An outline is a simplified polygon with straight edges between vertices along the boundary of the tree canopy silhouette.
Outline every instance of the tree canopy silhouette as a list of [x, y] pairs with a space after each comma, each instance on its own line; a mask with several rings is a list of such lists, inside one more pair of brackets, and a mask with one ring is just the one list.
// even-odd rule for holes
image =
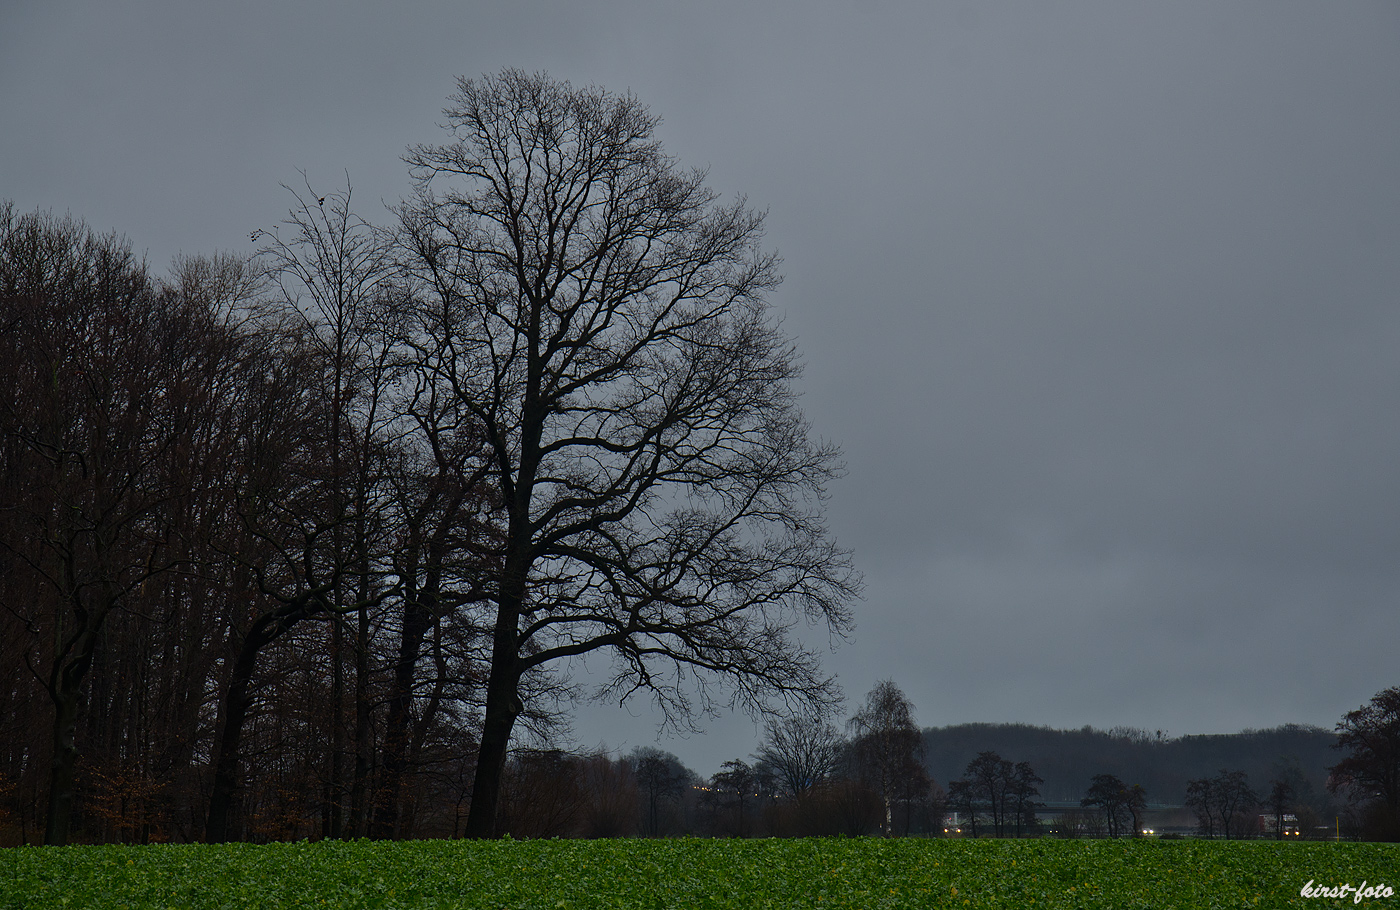
[[760, 248], [763, 218], [740, 200], [722, 205], [701, 172], [682, 170], [653, 137], [658, 119], [635, 99], [508, 69], [497, 76], [461, 80], [445, 114], [451, 142], [413, 147], [407, 158], [419, 189], [400, 209], [401, 235], [420, 318], [419, 356], [434, 384], [454, 397], [486, 441], [491, 479], [502, 495], [503, 541], [486, 571], [492, 639], [483, 724], [467, 834], [491, 836], [508, 744], [523, 710], [522, 679], [591, 652], [608, 652], [613, 669], [603, 694], [622, 699], [644, 690], [679, 724], [723, 700], [757, 712], [781, 702], [824, 708], [835, 694], [817, 659], [792, 633], [805, 620], [843, 634], [859, 583], [847, 555], [830, 540], [822, 519], [823, 486], [840, 470], [835, 448], [811, 440], [791, 385], [799, 370], [793, 346], [776, 325], [764, 296], [778, 285], [777, 256]]

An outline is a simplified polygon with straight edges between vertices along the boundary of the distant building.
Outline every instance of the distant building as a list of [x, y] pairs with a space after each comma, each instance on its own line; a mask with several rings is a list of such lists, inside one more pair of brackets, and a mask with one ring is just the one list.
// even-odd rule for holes
[[[1272, 814], [1260, 814], [1259, 819], [1259, 831], [1262, 836], [1269, 837], [1276, 837], [1278, 833], [1278, 817]], [[1292, 814], [1285, 814], [1282, 818], [1283, 827], [1282, 832], [1283, 837], [1301, 837], [1301, 833], [1296, 816]]]

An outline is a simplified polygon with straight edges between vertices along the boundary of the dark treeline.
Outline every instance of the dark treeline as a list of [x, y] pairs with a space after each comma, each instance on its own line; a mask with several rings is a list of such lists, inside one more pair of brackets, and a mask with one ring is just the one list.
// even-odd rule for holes
[[1298, 788], [1316, 796], [1320, 808], [1326, 800], [1329, 769], [1338, 762], [1335, 733], [1299, 724], [1232, 734], [1172, 736], [1132, 728], [1059, 730], [1028, 725], [969, 724], [923, 730], [927, 765], [933, 778], [947, 780], [957, 775], [982, 750], [1025, 757], [1045, 781], [1040, 788], [1043, 798], [1054, 801], [1080, 800], [1094, 775], [1109, 774], [1142, 786], [1154, 804], [1184, 805], [1189, 782], [1216, 774], [1222, 768], [1239, 769], [1259, 784], [1281, 776], [1296, 778]]
[[[1135, 728], [1059, 730], [1022, 724], [967, 724], [921, 731], [924, 758], [931, 777], [949, 781], [947, 802], [963, 837], [1029, 833], [1067, 837], [1138, 836], [1147, 833], [1227, 838], [1326, 839], [1337, 837], [1395, 841], [1400, 835], [1400, 775], [1400, 689], [1380, 692], [1369, 705], [1347, 714], [1334, 733], [1301, 724], [1231, 734], [1172, 737]], [[1014, 764], [1000, 755], [1001, 751], [1021, 759]], [[1031, 797], [1014, 803], [1018, 792]]]
[[943, 792], [926, 773], [912, 704], [891, 681], [882, 681], [847, 721], [845, 736], [821, 717], [799, 715], [769, 719], [765, 739], [751, 757], [728, 760], [709, 780], [698, 776], [671, 753], [644, 747], [623, 758], [518, 749], [506, 768], [509, 785], [504, 795], [502, 824], [516, 837], [699, 836], [907, 836], [940, 834], [947, 804]]
[[473, 439], [422, 403], [423, 382], [408, 362], [384, 292], [382, 252], [339, 195], [296, 214], [307, 231], [270, 271], [234, 257], [182, 258], [168, 277], [154, 277], [120, 237], [97, 235], [76, 221], [0, 208], [0, 423], [0, 820], [7, 842], [130, 841], [449, 833], [472, 752], [480, 632], [461, 608], [478, 598], [473, 579], [490, 539], [491, 496], [472, 474]]

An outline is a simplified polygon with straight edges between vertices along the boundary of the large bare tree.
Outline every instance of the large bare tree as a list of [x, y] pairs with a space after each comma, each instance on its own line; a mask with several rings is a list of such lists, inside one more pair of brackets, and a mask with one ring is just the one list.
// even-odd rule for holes
[[491, 836], [511, 732], [526, 708], [521, 685], [531, 674], [592, 652], [609, 651], [614, 669], [605, 693], [622, 699], [645, 689], [675, 722], [714, 707], [717, 695], [754, 711], [781, 701], [826, 704], [834, 692], [815, 655], [794, 637], [795, 626], [809, 620], [841, 634], [858, 584], [847, 556], [830, 541], [820, 515], [825, 485], [839, 470], [835, 448], [812, 441], [791, 384], [799, 372], [793, 347], [776, 325], [764, 298], [779, 282], [776, 257], [760, 248], [762, 217], [740, 201], [721, 205], [700, 172], [682, 170], [652, 136], [658, 119], [635, 99], [513, 70], [460, 82], [445, 113], [451, 142], [413, 147], [407, 157], [419, 189], [400, 209], [402, 234], [419, 301], [421, 357], [434, 379], [455, 396], [480, 429], [503, 510], [502, 542], [486, 569], [492, 639], [482, 732], [467, 835]]

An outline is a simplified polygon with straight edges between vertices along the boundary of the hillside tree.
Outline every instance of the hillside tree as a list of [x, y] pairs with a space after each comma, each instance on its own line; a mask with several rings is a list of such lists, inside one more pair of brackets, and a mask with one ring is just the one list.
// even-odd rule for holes
[[1371, 810], [1376, 835], [1387, 840], [1400, 840], [1400, 687], [1392, 687], [1375, 694], [1369, 703], [1347, 713], [1337, 725], [1337, 748], [1350, 753], [1331, 769], [1329, 790], [1344, 793]]

